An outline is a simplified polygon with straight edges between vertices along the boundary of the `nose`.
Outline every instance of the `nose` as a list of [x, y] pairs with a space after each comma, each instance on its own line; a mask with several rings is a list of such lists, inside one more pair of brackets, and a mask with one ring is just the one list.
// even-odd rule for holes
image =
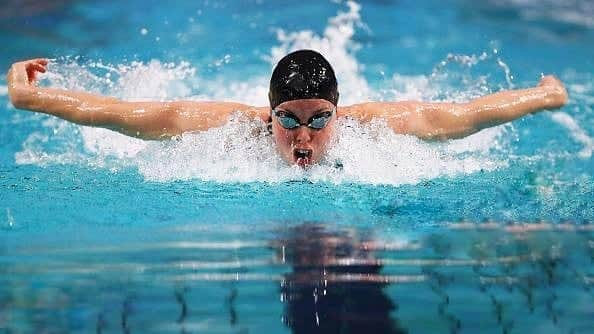
[[299, 128], [295, 129], [296, 133], [295, 134], [295, 141], [300, 144], [309, 142], [311, 139], [310, 130], [305, 126], [300, 126]]

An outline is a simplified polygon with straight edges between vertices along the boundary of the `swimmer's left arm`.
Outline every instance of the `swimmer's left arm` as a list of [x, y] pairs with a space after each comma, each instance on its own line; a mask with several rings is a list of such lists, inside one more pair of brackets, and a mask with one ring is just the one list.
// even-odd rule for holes
[[379, 118], [385, 119], [388, 125], [397, 133], [410, 134], [425, 139], [435, 139], [440, 140], [464, 137], [486, 128], [505, 123], [531, 113], [559, 108], [567, 103], [568, 96], [563, 84], [553, 76], [545, 76], [536, 87], [525, 89], [503, 91], [472, 100], [466, 103], [428, 103], [409, 101], [389, 103], [369, 103], [347, 107], [347, 114], [364, 121]]

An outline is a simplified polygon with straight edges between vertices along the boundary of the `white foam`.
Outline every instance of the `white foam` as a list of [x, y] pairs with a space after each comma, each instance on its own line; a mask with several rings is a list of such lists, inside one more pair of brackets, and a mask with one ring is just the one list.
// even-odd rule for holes
[[[434, 143], [426, 142], [412, 136], [395, 134], [383, 121], [378, 120], [362, 125], [352, 120], [344, 120], [339, 123], [337, 143], [328, 153], [328, 162], [339, 161], [343, 168], [338, 171], [332, 170], [329, 164], [320, 166], [318, 170], [314, 170], [310, 178], [341, 183], [346, 181], [376, 184], [414, 184], [424, 180], [438, 177], [492, 170], [507, 165], [504, 161], [495, 160], [487, 154], [482, 154], [477, 151], [470, 155], [458, 155], [449, 147], [450, 143]], [[467, 138], [461, 141], [467, 142], [480, 141], [484, 135], [479, 138]], [[490, 138], [488, 133], [484, 138]]]
[[122, 98], [128, 100], [165, 100], [173, 98], [181, 98], [190, 96], [192, 91], [192, 83], [190, 78], [195, 77], [196, 69], [186, 62], [181, 62], [180, 64], [168, 63], [164, 64], [158, 61], [154, 60], [146, 64], [139, 62], [133, 62], [130, 66], [118, 65], [118, 71], [121, 75], [115, 87], [120, 93]]
[[268, 88], [269, 78], [259, 77], [247, 78], [238, 82], [230, 81], [224, 78], [217, 78], [204, 83], [198, 79], [198, 86], [200, 90], [200, 94], [192, 96], [191, 99], [196, 100], [231, 101], [239, 102], [254, 106], [264, 106], [268, 105]]
[[[307, 170], [287, 165], [279, 156], [262, 122], [236, 114], [227, 125], [202, 132], [185, 134], [177, 139], [160, 142], [136, 140], [107, 130], [76, 126], [57, 119], [44, 117], [44, 129], [31, 134], [23, 144], [23, 149], [14, 156], [18, 164], [77, 164], [93, 168], [100, 167], [115, 171], [125, 168], [134, 168], [147, 180], [162, 182], [197, 179], [221, 182], [280, 182], [304, 179], [316, 182], [356, 182], [376, 184], [410, 184], [437, 177], [471, 173], [481, 170], [491, 170], [506, 166], [505, 156], [496, 152], [502, 148], [499, 139], [504, 127], [493, 128], [463, 139], [441, 143], [427, 143], [410, 136], [397, 135], [380, 121], [362, 125], [352, 120], [341, 120], [337, 125], [337, 134], [324, 162]], [[236, 82], [221, 79], [206, 80], [188, 63], [162, 63], [156, 60], [148, 62], [112, 65], [99, 62], [80, 64], [75, 61], [62, 59], [62, 63], [52, 63], [45, 81], [50, 86], [98, 92], [130, 100], [153, 100], [188, 99], [236, 101], [259, 106], [267, 104], [268, 78], [259, 76]], [[470, 82], [465, 93], [450, 86], [436, 70], [432, 75], [406, 76], [394, 74], [380, 91], [374, 91], [363, 76], [355, 55], [358, 46], [352, 40], [356, 29], [361, 26], [360, 5], [350, 0], [346, 5], [348, 10], [331, 18], [321, 37], [310, 31], [278, 32], [279, 45], [271, 50], [267, 60], [273, 63], [292, 50], [303, 48], [317, 49], [327, 56], [335, 67], [340, 83], [342, 105], [373, 99], [394, 100], [467, 100], [488, 90], [489, 86], [481, 76], [477, 78], [464, 73], [464, 82]], [[445, 66], [461, 66], [468, 68], [493, 57], [471, 56], [456, 56], [446, 60]], [[453, 68], [452, 73], [459, 73], [459, 68]], [[457, 80], [453, 74], [447, 80]]]
[[15, 220], [13, 216], [10, 208], [6, 208], [6, 220], [8, 228], [13, 228], [15, 225]]
[[564, 112], [555, 112], [551, 114], [551, 118], [556, 122], [560, 124], [569, 130], [570, 136], [577, 142], [583, 145], [582, 150], [578, 154], [579, 157], [586, 159], [591, 157], [594, 150], [594, 139], [588, 135], [586, 131], [579, 125], [573, 117], [568, 114]]
[[137, 165], [140, 172], [148, 179], [158, 181], [183, 180], [193, 179], [212, 180], [220, 182], [239, 182], [262, 181], [273, 182], [300, 177], [295, 168], [288, 168], [276, 153], [270, 136], [266, 135], [267, 131], [263, 122], [258, 120], [251, 120], [241, 115], [235, 115], [227, 125], [202, 132], [186, 134], [176, 140], [161, 142], [152, 142], [138, 155]]
[[352, 104], [372, 99], [372, 93], [367, 82], [361, 75], [361, 66], [357, 61], [352, 52], [360, 47], [352, 40], [357, 26], [361, 26], [360, 5], [353, 1], [347, 1], [348, 12], [339, 12], [337, 16], [331, 18], [321, 37], [309, 30], [294, 32], [287, 32], [281, 29], [277, 30], [277, 38], [281, 44], [272, 49], [271, 56], [267, 58], [273, 66], [289, 52], [301, 49], [311, 49], [316, 50], [323, 54], [333, 65], [341, 91], [340, 104]]
[[133, 158], [140, 152], [147, 147], [148, 142], [138, 139], [129, 137], [109, 130], [86, 127], [80, 127], [80, 133], [83, 140], [84, 148], [89, 152], [98, 156], [112, 156], [119, 159], [128, 159]]
[[381, 92], [384, 99], [397, 101], [408, 100], [425, 101], [434, 99], [437, 94], [428, 77], [423, 75], [411, 76], [407, 76], [396, 73], [392, 76], [391, 81], [386, 83]]
[[505, 165], [500, 161], [495, 160], [487, 155], [475, 154], [462, 157], [448, 150], [448, 144], [434, 144], [425, 142], [410, 136], [396, 135], [381, 122], [377, 122], [361, 125], [352, 120], [342, 120], [338, 123], [336, 144], [330, 149], [324, 162], [307, 170], [285, 164], [278, 155], [263, 123], [237, 115], [230, 123], [222, 127], [203, 132], [185, 135], [178, 140], [159, 143], [154, 142], [138, 154], [137, 161], [139, 170], [148, 180], [161, 181], [198, 179], [222, 182], [249, 182], [254, 181], [277, 182], [305, 179], [316, 182], [358, 182], [376, 184], [413, 184], [423, 180], [446, 175], [471, 173], [481, 170], [491, 170]]

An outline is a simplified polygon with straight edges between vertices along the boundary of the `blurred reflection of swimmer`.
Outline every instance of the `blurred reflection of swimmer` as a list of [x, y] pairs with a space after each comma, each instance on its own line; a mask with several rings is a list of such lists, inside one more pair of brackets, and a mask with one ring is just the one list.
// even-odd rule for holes
[[50, 1], [38, 0], [2, 0], [2, 11], [0, 11], [0, 19], [12, 18], [17, 17], [29, 18], [36, 15], [41, 15], [45, 14], [58, 13], [60, 9], [66, 7], [74, 1], [70, 0], [54, 0]]
[[285, 236], [274, 242], [279, 261], [291, 264], [292, 272], [286, 274], [281, 286], [281, 300], [286, 303], [284, 321], [293, 333], [406, 333], [398, 325], [398, 321], [391, 317], [391, 313], [396, 310], [396, 306], [383, 290], [388, 283], [368, 278], [377, 277], [382, 267], [374, 258], [372, 252], [367, 246], [371, 242], [352, 231], [331, 231], [320, 225], [302, 225], [288, 230]]

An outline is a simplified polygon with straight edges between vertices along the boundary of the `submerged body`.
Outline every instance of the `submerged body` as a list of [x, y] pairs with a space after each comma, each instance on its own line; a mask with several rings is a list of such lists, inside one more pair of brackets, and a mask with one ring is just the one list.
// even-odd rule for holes
[[[562, 83], [553, 76], [544, 76], [536, 87], [518, 90], [503, 91], [463, 103], [429, 103], [417, 101], [371, 102], [338, 107], [338, 93], [332, 69], [322, 56], [312, 51], [304, 50], [290, 54], [278, 63], [271, 81], [270, 106], [260, 107], [231, 102], [179, 101], [165, 102], [131, 102], [93, 94], [36, 86], [37, 72], [45, 72], [48, 61], [44, 59], [34, 59], [13, 64], [8, 74], [8, 88], [11, 101], [15, 107], [50, 114], [78, 124], [107, 128], [134, 137], [153, 140], [170, 138], [187, 132], [200, 131], [224, 125], [234, 113], [238, 112], [270, 124], [272, 135], [280, 156], [289, 163], [304, 167], [318, 162], [323, 158], [334, 132], [334, 126], [337, 118], [346, 117], [365, 122], [380, 118], [396, 133], [413, 135], [423, 139], [434, 140], [464, 137], [485, 128], [511, 121], [525, 115], [543, 110], [561, 108], [567, 101], [567, 93]], [[324, 61], [323, 65], [306, 63], [315, 56]], [[286, 59], [288, 64], [283, 75], [277, 75]], [[319, 83], [332, 78], [333, 87]], [[290, 58], [299, 53], [301, 58]], [[296, 73], [299, 80], [293, 80]], [[320, 80], [319, 73], [324, 73]]]

